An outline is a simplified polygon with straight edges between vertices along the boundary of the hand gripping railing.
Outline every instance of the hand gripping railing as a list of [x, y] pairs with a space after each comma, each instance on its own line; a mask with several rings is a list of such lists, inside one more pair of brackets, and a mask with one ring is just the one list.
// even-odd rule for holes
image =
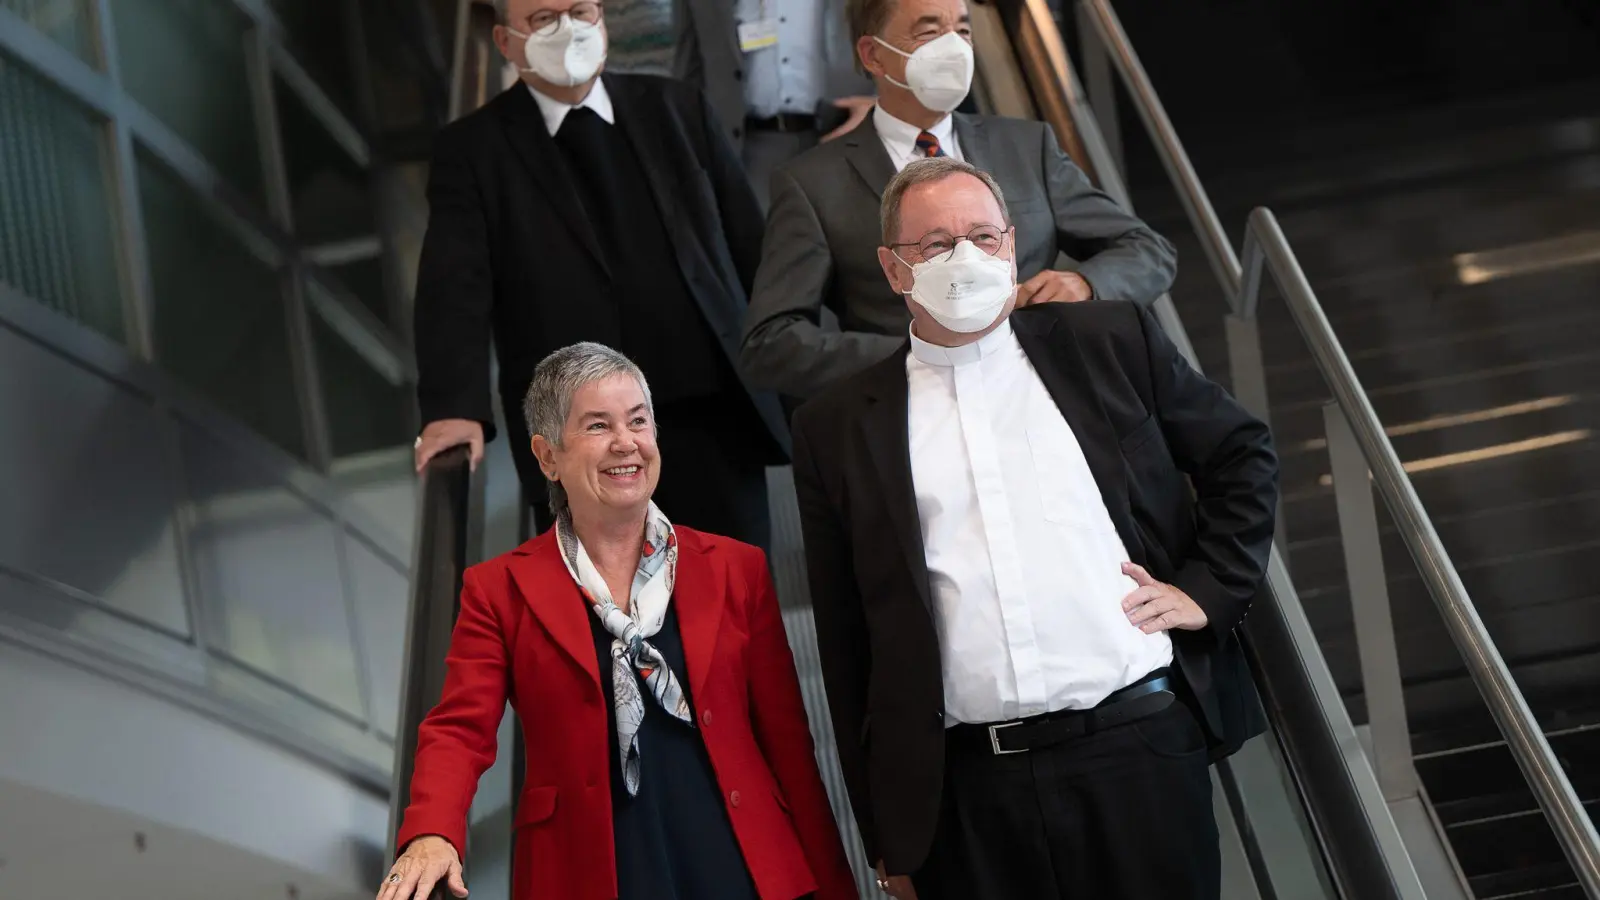
[[[1373, 737], [1373, 754], [1380, 783], [1389, 800], [1417, 790], [1369, 476], [1390, 512], [1449, 633], [1590, 900], [1600, 900], [1600, 838], [1483, 623], [1353, 369], [1273, 214], [1258, 208], [1248, 218], [1241, 266], [1172, 124], [1108, 0], [1081, 0], [1078, 8], [1087, 42], [1094, 34], [1101, 44], [1089, 62], [1113, 67], [1131, 97], [1204, 248], [1208, 262], [1231, 303], [1227, 334], [1233, 387], [1241, 400], [1263, 417], [1267, 411], [1267, 386], [1255, 316], [1263, 270], [1270, 271], [1336, 400], [1324, 406], [1335, 491], [1356, 623], [1357, 639]], [[1108, 72], [1092, 69], [1087, 75], [1092, 95], [1109, 97]]]

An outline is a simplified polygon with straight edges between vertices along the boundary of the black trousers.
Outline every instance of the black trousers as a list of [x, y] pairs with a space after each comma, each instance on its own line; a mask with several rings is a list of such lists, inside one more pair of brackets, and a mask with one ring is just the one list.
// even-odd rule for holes
[[[673, 523], [750, 543], [770, 553], [771, 529], [765, 464], [755, 454], [756, 441], [742, 417], [727, 411], [734, 401], [718, 398], [661, 404], [656, 408], [661, 475], [653, 500]], [[534, 534], [545, 531], [554, 523], [541, 493], [532, 508]]]
[[1220, 896], [1220, 853], [1211, 797], [1208, 755], [1200, 725], [1181, 701], [1150, 717], [1040, 750], [1002, 757], [948, 743], [943, 800], [935, 838], [926, 864], [912, 877], [920, 900], [1217, 900]]

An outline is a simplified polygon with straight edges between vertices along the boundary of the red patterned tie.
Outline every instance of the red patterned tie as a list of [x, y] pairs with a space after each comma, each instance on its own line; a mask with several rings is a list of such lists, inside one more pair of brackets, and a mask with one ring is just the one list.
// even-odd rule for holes
[[915, 146], [925, 157], [932, 158], [946, 156], [935, 136], [929, 132], [923, 130], [916, 139]]

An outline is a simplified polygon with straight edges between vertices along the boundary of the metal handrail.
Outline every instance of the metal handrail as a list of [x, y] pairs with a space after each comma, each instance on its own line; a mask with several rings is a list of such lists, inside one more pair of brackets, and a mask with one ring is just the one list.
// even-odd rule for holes
[[[1247, 263], [1259, 257], [1272, 274], [1299, 329], [1348, 422], [1377, 487], [1458, 650], [1590, 899], [1600, 900], [1600, 837], [1483, 623], [1386, 432], [1277, 221], [1269, 209], [1257, 208], [1249, 215], [1244, 246]], [[1259, 281], [1244, 297], [1253, 308]]]
[[[1080, 0], [1130, 95], [1199, 237], [1217, 280], [1232, 300], [1235, 315], [1252, 321], [1260, 284], [1260, 263], [1272, 272], [1297, 324], [1352, 430], [1371, 474], [1466, 665], [1589, 898], [1600, 900], [1600, 837], [1487, 631], [1372, 406], [1276, 220], [1268, 209], [1253, 210], [1247, 223], [1245, 253], [1251, 271], [1242, 267], [1161, 103], [1108, 0]], [[1259, 401], [1264, 412], [1265, 384], [1261, 384]]]
[[[408, 806], [420, 724], [441, 696], [447, 670], [446, 657], [458, 611], [465, 569], [483, 559], [484, 501], [485, 479], [474, 474], [468, 446], [449, 447], [429, 460], [419, 475], [405, 647], [402, 656], [401, 714], [395, 744], [386, 859], [394, 859], [399, 848], [394, 845], [404, 812]], [[493, 7], [478, 0], [457, 0], [449, 92], [449, 116], [453, 120], [482, 106], [495, 89], [495, 53], [490, 35], [494, 22]], [[442, 880], [429, 893], [426, 900], [453, 900]]]
[[[464, 570], [482, 557], [482, 479], [473, 477], [468, 447], [460, 446], [441, 452], [424, 467], [418, 487], [418, 498], [402, 676], [400, 721], [396, 738], [386, 859], [393, 859], [398, 849], [393, 845], [409, 798], [417, 744], [417, 728], [441, 696], [446, 670], [445, 658], [458, 610]], [[442, 883], [429, 896], [429, 900], [448, 900]]]

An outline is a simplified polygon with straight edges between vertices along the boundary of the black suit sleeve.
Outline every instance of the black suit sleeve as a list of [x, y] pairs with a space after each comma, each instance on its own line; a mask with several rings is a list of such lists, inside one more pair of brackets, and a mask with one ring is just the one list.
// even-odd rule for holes
[[1152, 391], [1161, 428], [1178, 467], [1189, 476], [1195, 493], [1196, 541], [1187, 558], [1173, 561], [1177, 570], [1172, 583], [1193, 598], [1207, 615], [1210, 631], [1220, 642], [1240, 624], [1263, 578], [1273, 539], [1278, 495], [1278, 466], [1268, 427], [1245, 409], [1222, 388], [1199, 374], [1188, 363], [1148, 310], [1140, 308], [1138, 314], [1149, 362]]
[[489, 240], [482, 195], [461, 132], [448, 129], [438, 136], [427, 191], [430, 213], [420, 257], [415, 296], [415, 336], [418, 371], [418, 400], [423, 423], [452, 418], [473, 419], [483, 424], [486, 440], [494, 437], [490, 357], [493, 293]]
[[802, 529], [819, 654], [841, 770], [868, 859], [874, 863], [880, 858], [877, 848], [865, 754], [861, 738], [867, 712], [867, 688], [871, 669], [870, 646], [863, 604], [856, 586], [849, 537], [821, 477], [808, 438], [807, 418], [804, 408], [795, 418], [793, 434], [794, 481]]
[[704, 94], [699, 94], [699, 103], [708, 150], [707, 171], [716, 194], [725, 238], [747, 300], [751, 294], [760, 262], [764, 219], [759, 201], [750, 183], [739, 156]]
[[1042, 128], [1041, 160], [1050, 204], [1057, 228], [1057, 248], [1079, 262], [1077, 272], [1093, 287], [1095, 299], [1133, 301], [1147, 306], [1172, 286], [1176, 269], [1176, 252], [1171, 243], [1092, 184], [1061, 147], [1050, 125]]

